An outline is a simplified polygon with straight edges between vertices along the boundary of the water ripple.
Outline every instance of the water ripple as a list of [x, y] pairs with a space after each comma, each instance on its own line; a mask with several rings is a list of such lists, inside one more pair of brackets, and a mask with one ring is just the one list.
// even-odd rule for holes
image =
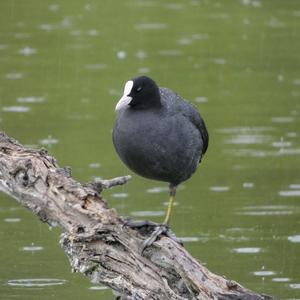
[[55, 29], [56, 27], [56, 26], [51, 24], [45, 23], [41, 24], [38, 26], [41, 30], [49, 31], [47, 32], [49, 32]]
[[0, 50], [4, 50], [8, 48], [9, 46], [5, 44], [0, 44]]
[[180, 3], [167, 3], [169, 4], [164, 4], [163, 6], [168, 9], [177, 10], [182, 10], [184, 7], [184, 5]]
[[107, 68], [107, 65], [105, 64], [89, 64], [85, 65], [85, 67], [86, 69], [95, 71], [99, 70], [103, 70]]
[[58, 8], [60, 7], [59, 4], [50, 4], [48, 7], [49, 10], [54, 12], [60, 9]]
[[276, 157], [285, 155], [292, 155], [292, 156], [296, 155], [300, 155], [300, 148], [281, 148], [275, 151], [269, 151], [254, 149], [246, 149], [242, 148], [244, 149], [236, 149], [224, 150], [224, 152], [234, 156], [243, 157], [248, 157], [246, 156], [259, 158], [272, 157]]
[[179, 240], [182, 242], [198, 242], [200, 241], [205, 242], [209, 240], [208, 238], [204, 237], [179, 237]]
[[6, 283], [11, 286], [28, 287], [44, 287], [51, 286], [62, 285], [66, 283], [67, 281], [68, 280], [58, 279], [42, 278], [39, 278], [35, 279], [18, 279], [10, 280]]
[[31, 96], [27, 97], [19, 97], [17, 98], [17, 102], [22, 103], [42, 103], [46, 101], [46, 98], [44, 97], [40, 97]]
[[288, 116], [283, 116], [279, 117], [272, 117], [271, 121], [274, 123], [291, 123], [295, 121], [294, 117]]
[[141, 24], [136, 24], [135, 27], [136, 30], [159, 30], [168, 28], [168, 24], [162, 23], [139, 23]]
[[290, 242], [295, 243], [300, 243], [300, 235], [295, 235], [293, 236], [289, 236], [288, 239]]
[[8, 79], [13, 80], [20, 79], [24, 77], [23, 73], [15, 72], [11, 72], [13, 73], [8, 73], [4, 76]]
[[5, 112], [12, 112], [21, 113], [28, 112], [32, 109], [30, 107], [24, 106], [7, 106], [2, 108], [2, 110]]
[[92, 169], [97, 169], [101, 167], [101, 164], [99, 163], [91, 163], [87, 166]]
[[16, 223], [21, 221], [21, 218], [6, 218], [5, 217], [4, 222], [11, 223]]
[[289, 187], [291, 189], [300, 189], [300, 184], [295, 183], [297, 184], [290, 184]]
[[37, 53], [37, 49], [29, 47], [23, 47], [25, 48], [21, 48], [18, 52], [20, 54], [25, 56], [29, 56], [33, 55]]
[[262, 271], [257, 271], [252, 273], [256, 276], [271, 276], [277, 274], [273, 271], [270, 271], [264, 270]]
[[229, 191], [230, 189], [230, 187], [226, 186], [213, 186], [209, 188], [211, 189], [210, 190], [214, 192], [222, 192]]
[[52, 145], [58, 144], [59, 140], [55, 138], [53, 138], [50, 134], [47, 138], [40, 140], [39, 141], [40, 144], [49, 146]]
[[247, 254], [258, 253], [262, 251], [262, 249], [258, 247], [243, 247], [239, 248], [233, 248], [232, 251], [236, 253], [243, 253]]
[[288, 282], [292, 279], [289, 278], [281, 277], [276, 277], [272, 278], [272, 281], [275, 282]]
[[292, 143], [288, 141], [280, 140], [281, 141], [276, 141], [272, 143], [272, 146], [276, 148], [278, 148], [291, 147], [292, 145]]
[[264, 205], [260, 206], [248, 206], [244, 207], [239, 211], [235, 213], [239, 215], [254, 216], [264, 216], [285, 215], [290, 215], [295, 213], [295, 207], [290, 206], [286, 205]]
[[270, 127], [264, 126], [266, 127], [231, 127], [218, 129], [216, 130], [218, 133], [235, 134], [233, 133], [237, 134], [256, 133], [274, 131], [275, 129], [274, 127]]
[[267, 24], [267, 26], [271, 27], [272, 28], [284, 28], [286, 26], [285, 23], [284, 23], [278, 19], [274, 17], [271, 17]]
[[109, 289], [108, 287], [100, 285], [96, 286], [93, 286], [89, 287], [89, 290], [96, 290], [97, 291]]
[[243, 184], [243, 188], [253, 188], [254, 187], [254, 183], [250, 182], [244, 182]]
[[163, 211], [134, 211], [130, 213], [132, 214], [130, 215], [137, 217], [147, 217], [164, 216], [165, 214], [165, 212]]
[[223, 65], [227, 64], [227, 60], [223, 58], [215, 58], [214, 61], [215, 64], [219, 65]]
[[29, 246], [25, 246], [20, 249], [23, 251], [27, 251], [34, 252], [44, 250], [44, 247], [40, 246], [31, 245]]
[[208, 101], [207, 97], [201, 96], [200, 97], [196, 97], [194, 100], [195, 102], [200, 103], [206, 103]]
[[300, 194], [300, 190], [282, 190], [284, 191], [280, 191], [278, 192], [280, 196], [287, 197], [293, 197], [298, 196], [299, 198]]
[[245, 134], [241, 135], [237, 135], [225, 140], [225, 143], [230, 144], [262, 144], [268, 142], [270, 139], [271, 141], [271, 136], [263, 135], [248, 135]]
[[150, 188], [145, 191], [148, 193], [163, 193], [168, 192], [169, 188], [168, 190], [168, 187], [164, 186], [162, 187], [156, 187]]
[[165, 49], [167, 50], [162, 50], [158, 51], [159, 55], [164, 56], [176, 56], [183, 55], [183, 52], [181, 50], [173, 49]]
[[128, 197], [128, 193], [114, 193], [113, 192], [112, 197], [117, 198], [127, 198]]

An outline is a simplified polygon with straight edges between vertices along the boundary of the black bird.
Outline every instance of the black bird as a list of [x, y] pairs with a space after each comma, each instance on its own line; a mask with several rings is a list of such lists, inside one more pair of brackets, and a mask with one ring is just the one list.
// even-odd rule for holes
[[[204, 121], [196, 109], [174, 92], [166, 88], [160, 88], [151, 78], [144, 76], [140, 76], [126, 82], [123, 95], [116, 106], [117, 117], [113, 131], [113, 142], [116, 150], [122, 161], [134, 172], [144, 177], [169, 183], [169, 203], [165, 219], [161, 226], [167, 228], [169, 223], [171, 211], [177, 186], [192, 176], [207, 149], [209, 137]], [[154, 238], [154, 241], [159, 234], [168, 230], [159, 229]], [[149, 222], [143, 222], [141, 226], [145, 224], [149, 224]]]

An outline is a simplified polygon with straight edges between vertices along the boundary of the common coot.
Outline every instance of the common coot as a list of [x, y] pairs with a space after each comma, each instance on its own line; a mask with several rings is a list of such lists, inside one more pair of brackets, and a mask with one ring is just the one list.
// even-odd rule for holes
[[[178, 95], [169, 89], [160, 87], [150, 78], [146, 76], [138, 76], [126, 82], [123, 95], [116, 106], [117, 117], [113, 131], [113, 143], [118, 154], [123, 162], [134, 172], [144, 177], [169, 183], [169, 200], [168, 207], [164, 221], [156, 232], [155, 240], [160, 233], [168, 231], [162, 228], [168, 227], [172, 207], [177, 186], [182, 182], [190, 178], [195, 171], [208, 147], [208, 142], [209, 138], [205, 123], [199, 113], [191, 104], [187, 102]], [[141, 222], [140, 225], [149, 224], [153, 222]]]

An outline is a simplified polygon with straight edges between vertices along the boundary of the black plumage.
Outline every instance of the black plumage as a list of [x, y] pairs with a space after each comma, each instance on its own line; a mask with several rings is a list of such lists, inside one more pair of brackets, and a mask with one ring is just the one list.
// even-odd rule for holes
[[125, 93], [119, 103], [125, 98], [127, 99], [126, 104], [117, 107], [117, 116], [115, 126], [113, 132], [113, 142], [117, 152], [122, 160], [131, 170], [144, 177], [167, 182], [175, 186], [191, 177], [201, 160], [208, 147], [208, 133], [204, 122], [197, 110], [189, 103], [184, 100], [174, 92], [166, 88], [159, 88], [153, 80], [145, 76], [140, 76], [132, 80], [132, 88]]

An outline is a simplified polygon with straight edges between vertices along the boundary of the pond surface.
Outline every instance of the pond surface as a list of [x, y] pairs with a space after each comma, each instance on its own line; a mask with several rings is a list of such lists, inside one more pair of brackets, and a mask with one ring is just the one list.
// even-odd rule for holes
[[[96, 177], [110, 178], [131, 173], [120, 161], [113, 148], [111, 138], [115, 105], [122, 93], [124, 82], [140, 73], [153, 77], [161, 86], [166, 86], [174, 90], [198, 107], [207, 124], [211, 138], [208, 152], [196, 174], [178, 190], [171, 228], [184, 240], [186, 248], [213, 271], [235, 280], [251, 289], [273, 295], [282, 299], [300, 299], [300, 94], [300, 2], [295, 0], [230, 0], [226, 1], [208, 0], [169, 1], [147, 0], [98, 1], [34, 0], [18, 1], [8, 0], [0, 2], [0, 128], [26, 145], [45, 147], [57, 158], [61, 166], [72, 166], [73, 176], [84, 183]], [[101, 286], [94, 286], [81, 274], [72, 274], [67, 258], [58, 244], [60, 230], [43, 225], [29, 212], [2, 193], [0, 199], [0, 299], [37, 299], [113, 299], [111, 291]], [[159, 221], [163, 219], [167, 198], [166, 185], [133, 175], [133, 179], [125, 186], [106, 191], [103, 196], [120, 214]]]

